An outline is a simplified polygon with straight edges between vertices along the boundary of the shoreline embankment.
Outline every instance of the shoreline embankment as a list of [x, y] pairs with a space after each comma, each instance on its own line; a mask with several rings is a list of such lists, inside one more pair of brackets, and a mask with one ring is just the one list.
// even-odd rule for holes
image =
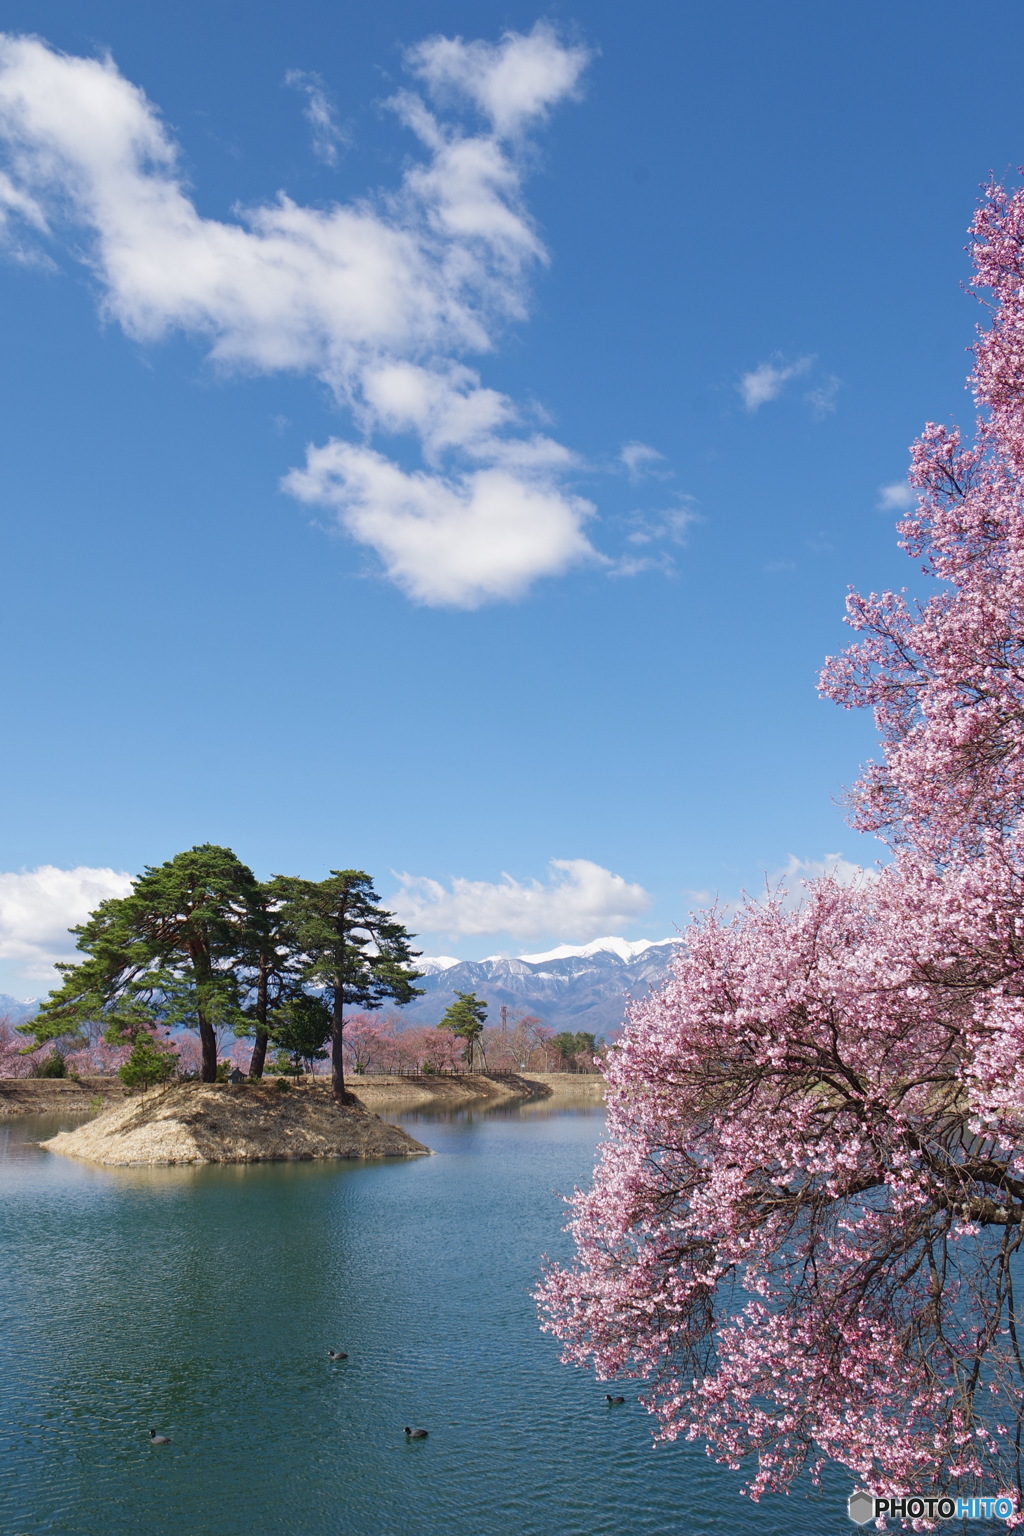
[[451, 1076], [424, 1074], [392, 1077], [352, 1075], [347, 1080], [347, 1088], [366, 1108], [399, 1110], [435, 1106], [456, 1108], [542, 1100], [576, 1105], [601, 1104], [604, 1098], [604, 1077], [600, 1074], [548, 1073], [521, 1072], [514, 1074], [461, 1073]]
[[[346, 1086], [365, 1108], [375, 1112], [381, 1108], [400, 1110], [438, 1105], [452, 1107], [544, 1100], [584, 1105], [604, 1102], [604, 1078], [599, 1074], [549, 1073], [524, 1072], [516, 1074], [461, 1073], [452, 1077], [428, 1074], [413, 1076], [367, 1076], [352, 1074]], [[99, 1114], [135, 1094], [115, 1077], [91, 1076], [73, 1079], [0, 1078], [0, 1117], [31, 1114]], [[299, 1086], [325, 1086], [326, 1078], [300, 1079]]]

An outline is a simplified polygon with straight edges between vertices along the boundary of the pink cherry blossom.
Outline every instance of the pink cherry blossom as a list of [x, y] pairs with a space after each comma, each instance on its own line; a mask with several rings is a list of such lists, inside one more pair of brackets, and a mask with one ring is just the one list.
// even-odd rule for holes
[[750, 905], [728, 922], [712, 912], [693, 926], [665, 990], [632, 1008], [626, 1032], [608, 1060], [608, 1134], [592, 1188], [572, 1199], [576, 1262], [551, 1269], [539, 1295], [548, 1328], [563, 1340], [567, 1360], [594, 1366], [599, 1376], [640, 1375], [662, 1438], [700, 1438], [729, 1466], [754, 1457], [749, 1492], [784, 1489], [804, 1467], [816, 1477], [829, 1459], [843, 1463], [870, 1487], [938, 1487], [958, 1475], [1007, 1483], [1006, 1448], [998, 1425], [1017, 1419], [1024, 1382], [1011, 1335], [1011, 1264], [1024, 1224], [1022, 930], [1019, 880], [1004, 862], [993, 859], [956, 874], [940, 874], [907, 856], [853, 888], [821, 879], [794, 913], [775, 900]]
[[827, 661], [820, 684], [825, 694], [848, 707], [872, 707], [883, 744], [882, 761], [869, 766], [853, 792], [854, 824], [943, 860], [969, 856], [1016, 827], [1024, 797], [1024, 270], [1024, 191], [989, 187], [972, 226], [976, 286], [991, 293], [991, 324], [979, 331], [971, 379], [978, 411], [973, 442], [965, 446], [959, 430], [930, 423], [911, 449], [910, 482], [919, 490], [917, 509], [899, 525], [903, 547], [939, 585], [920, 607], [893, 592], [848, 597], [848, 623], [864, 637], [848, 651]]
[[545, 1327], [562, 1341], [566, 1360], [594, 1368], [599, 1376], [636, 1375], [662, 1439], [699, 1439], [728, 1466], [745, 1468], [754, 1498], [836, 1461], [877, 1492], [1009, 1490], [1021, 1512], [1024, 1391], [1018, 1288], [1024, 1212], [1024, 196], [989, 187], [973, 225], [977, 286], [992, 293], [991, 323], [978, 336], [972, 381], [980, 415], [970, 444], [954, 429], [929, 424], [911, 452], [918, 509], [901, 524], [902, 545], [936, 583], [932, 597], [915, 607], [900, 593], [849, 597], [848, 620], [862, 638], [824, 668], [822, 690], [846, 706], [873, 708], [883, 747], [852, 793], [854, 824], [888, 838], [894, 862], [846, 888], [828, 878], [810, 884], [796, 912], [778, 894], [729, 918], [713, 911], [692, 924], [665, 989], [633, 1007], [608, 1063], [608, 1130], [592, 1186], [571, 1197], [574, 1261], [549, 1267], [538, 1296]]

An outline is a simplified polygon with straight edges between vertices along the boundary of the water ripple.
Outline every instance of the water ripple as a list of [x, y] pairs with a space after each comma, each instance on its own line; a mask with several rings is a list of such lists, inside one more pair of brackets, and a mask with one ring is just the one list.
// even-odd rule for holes
[[[539, 1334], [529, 1293], [542, 1252], [563, 1252], [561, 1191], [588, 1177], [602, 1120], [599, 1111], [544, 1116], [505, 1114], [416, 1122], [416, 1133], [440, 1154], [414, 1163], [104, 1171], [72, 1163], [28, 1145], [52, 1128], [8, 1121], [0, 1132], [0, 1391], [0, 1530], [13, 1536], [430, 1536], [751, 1536], [820, 1536], [847, 1530], [844, 1484], [814, 1499], [772, 1500], [754, 1509], [736, 1493], [738, 1479], [689, 1446], [652, 1447], [648, 1419], [625, 1384], [626, 1405], [609, 1410], [601, 1383], [558, 1364], [555, 1346]], [[406, 1443], [405, 1424], [427, 1426], [429, 1440]], [[149, 1446], [150, 1427], [171, 1435], [170, 1447]], [[346, 1362], [328, 1362], [327, 1346], [348, 1350]]]

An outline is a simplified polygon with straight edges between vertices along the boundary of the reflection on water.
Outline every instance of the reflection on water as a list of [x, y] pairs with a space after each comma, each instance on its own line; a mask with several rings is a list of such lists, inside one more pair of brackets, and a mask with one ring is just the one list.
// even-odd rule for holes
[[481, 1122], [504, 1119], [522, 1121], [569, 1116], [597, 1117], [603, 1123], [604, 1106], [581, 1100], [576, 1103], [548, 1099], [503, 1101], [497, 1104], [477, 1103], [449, 1105], [438, 1103], [405, 1107], [398, 1103], [375, 1110], [383, 1119], [405, 1126], [413, 1124], [442, 1123], [468, 1125]]
[[[588, 1179], [603, 1121], [601, 1109], [537, 1103], [488, 1109], [410, 1110], [393, 1117], [422, 1127], [438, 1157], [374, 1163], [298, 1163], [167, 1169], [103, 1170], [33, 1146], [70, 1120], [0, 1121], [0, 1532], [34, 1536], [593, 1536], [705, 1535], [823, 1536], [849, 1529], [843, 1505], [848, 1481], [813, 1500], [768, 1500], [756, 1510], [736, 1495], [737, 1475], [710, 1465], [697, 1446], [651, 1446], [649, 1423], [628, 1383], [624, 1407], [609, 1411], [601, 1383], [558, 1364], [556, 1346], [539, 1333], [529, 1293], [543, 1253], [565, 1254], [563, 1192]], [[431, 1438], [407, 1444], [405, 1424], [423, 1424]], [[170, 1447], [148, 1445], [151, 1426], [172, 1436]], [[347, 1349], [350, 1359], [334, 1365], [326, 1348]]]
[[94, 1118], [93, 1114], [60, 1112], [54, 1114], [6, 1116], [0, 1117], [0, 1161], [6, 1162], [15, 1157], [24, 1155], [24, 1149], [35, 1149], [40, 1142], [62, 1131], [74, 1129]]

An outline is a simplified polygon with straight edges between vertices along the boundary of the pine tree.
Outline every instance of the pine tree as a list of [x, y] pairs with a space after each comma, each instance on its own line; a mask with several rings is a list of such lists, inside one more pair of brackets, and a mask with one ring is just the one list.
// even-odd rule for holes
[[110, 1042], [134, 1041], [157, 1023], [186, 1023], [198, 1029], [202, 1050], [202, 1080], [216, 1081], [218, 1026], [242, 1024], [237, 967], [251, 947], [252, 914], [258, 903], [257, 881], [230, 849], [204, 843], [159, 866], [146, 868], [127, 897], [107, 899], [81, 926], [73, 930], [86, 960], [61, 965], [63, 983], [52, 992], [37, 1016], [21, 1028], [38, 1042], [75, 1035], [85, 1023], [102, 1022]]
[[487, 1015], [487, 1005], [473, 993], [456, 992], [456, 1001], [450, 1005], [437, 1027], [451, 1032], [465, 1041], [464, 1058], [472, 1071], [474, 1063], [475, 1050], [480, 1040]]
[[388, 998], [402, 1005], [422, 992], [412, 984], [419, 975], [410, 963], [419, 955], [409, 947], [412, 936], [390, 913], [377, 905], [379, 898], [367, 873], [356, 870], [332, 871], [327, 879], [317, 882], [281, 875], [270, 884], [281, 903], [280, 916], [289, 927], [298, 952], [302, 955], [301, 979], [305, 984], [323, 987], [331, 1012], [332, 1088], [341, 1101], [347, 1097], [344, 1080], [343, 1053], [344, 1007], [349, 1004], [373, 1010]]

